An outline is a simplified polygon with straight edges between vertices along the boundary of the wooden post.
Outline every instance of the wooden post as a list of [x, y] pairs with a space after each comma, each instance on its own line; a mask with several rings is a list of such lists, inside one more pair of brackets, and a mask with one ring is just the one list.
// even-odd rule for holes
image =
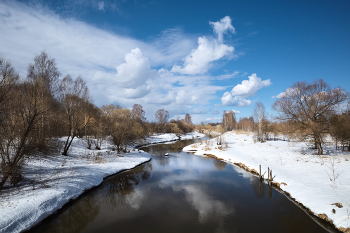
[[261, 180], [262, 179], [261, 172], [261, 165], [259, 165], [259, 179]]
[[268, 166], [268, 183], [269, 185], [270, 177], [270, 171]]
[[270, 170], [270, 176], [271, 182], [273, 179], [272, 174], [272, 170]]

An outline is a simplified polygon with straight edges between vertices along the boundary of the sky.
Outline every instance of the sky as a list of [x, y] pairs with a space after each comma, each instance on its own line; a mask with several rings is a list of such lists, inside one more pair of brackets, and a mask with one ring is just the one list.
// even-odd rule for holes
[[117, 104], [131, 109], [134, 104], [142, 104], [148, 121], [153, 121], [156, 110], [163, 108], [170, 112], [170, 118], [183, 118], [186, 113], [191, 114], [194, 123], [207, 122], [221, 122], [223, 111], [233, 110], [236, 114], [236, 118], [251, 116], [256, 102], [261, 101], [272, 118], [276, 113], [271, 108], [278, 95], [298, 81], [311, 82], [321, 78], [333, 88], [340, 86], [350, 92], [350, 0], [258, 0], [232, 1], [218, 0], [214, 1], [120, 0], [64, 0], [60, 1], [40, 0], [29, 1], [25, 0], [13, 1], [0, 0], [0, 55], [11, 62], [22, 77], [26, 78], [28, 65], [33, 62], [35, 56], [45, 51], [55, 59], [62, 78], [69, 74], [74, 78], [81, 75], [86, 82], [93, 99], [93, 103], [99, 107], [110, 104]]

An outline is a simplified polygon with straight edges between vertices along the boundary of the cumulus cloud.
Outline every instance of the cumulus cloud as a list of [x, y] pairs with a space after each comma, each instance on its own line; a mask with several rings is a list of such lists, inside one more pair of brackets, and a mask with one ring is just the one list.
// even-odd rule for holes
[[243, 80], [241, 84], [236, 85], [231, 91], [232, 92], [225, 92], [222, 97], [221, 99], [223, 107], [224, 106], [232, 106], [243, 107], [248, 106], [251, 104], [251, 100], [245, 99], [246, 98], [255, 96], [260, 89], [264, 87], [270, 86], [272, 84], [270, 80], [269, 79], [265, 80], [261, 80], [261, 78], [257, 77], [256, 73], [255, 73], [250, 76], [248, 76], [249, 80]]
[[223, 40], [223, 35], [229, 31], [230, 32], [234, 34], [236, 33], [234, 28], [231, 23], [231, 18], [228, 16], [226, 16], [223, 18], [218, 22], [209, 22], [211, 26], [212, 26], [214, 31], [218, 36], [218, 41], [222, 42]]
[[164, 95], [160, 93], [156, 93], [153, 95], [149, 96], [146, 98], [146, 102], [150, 104], [155, 104], [168, 105], [175, 102], [176, 94], [172, 91], [168, 91], [166, 95]]
[[171, 71], [176, 72], [182, 74], [196, 75], [197, 74], [203, 74], [207, 72], [211, 66], [211, 62], [215, 61], [225, 56], [229, 57], [233, 53], [234, 49], [233, 47], [223, 44], [219, 43], [216, 41], [210, 41], [205, 37], [198, 37], [198, 48], [193, 50], [184, 60], [184, 65], [182, 66], [174, 65]]
[[138, 87], [134, 89], [130, 88], [125, 89], [124, 94], [125, 98], [130, 99], [135, 99], [143, 97], [150, 93], [151, 89], [152, 88], [148, 85], [145, 85]]
[[250, 76], [248, 76], [249, 80], [243, 80], [242, 83], [237, 85], [232, 89], [231, 93], [233, 96], [237, 96], [245, 98], [248, 97], [252, 97], [256, 95], [258, 90], [264, 87], [270, 86], [272, 84], [270, 80], [269, 79], [265, 80], [261, 80], [261, 78], [257, 77], [256, 73], [255, 73]]
[[231, 93], [227, 92], [225, 92], [222, 97], [221, 99], [223, 107], [224, 106], [230, 106], [245, 107], [250, 105], [251, 104], [251, 100], [249, 100], [236, 96], [232, 96]]
[[[85, 79], [97, 106], [110, 103], [119, 104], [124, 107], [131, 107], [136, 103], [143, 105], [148, 119], [153, 120], [155, 111], [160, 108], [165, 108], [173, 115], [186, 114], [201, 105], [206, 105], [216, 98], [216, 92], [227, 89], [212, 82], [217, 79], [228, 79], [236, 76], [237, 72], [218, 77], [203, 75], [211, 66], [213, 61], [226, 57], [230, 60], [233, 56], [234, 47], [223, 44], [222, 39], [225, 33], [234, 33], [230, 23], [227, 19], [214, 23], [210, 22], [218, 38], [214, 39], [205, 37], [195, 38], [191, 34], [186, 34], [179, 28], [168, 29], [146, 41], [139, 40], [100, 29], [82, 21], [57, 14], [53, 11], [38, 6], [34, 7], [15, 1], [0, 1], [0, 31], [5, 32], [0, 36], [1, 54], [11, 61], [20, 74], [24, 77], [29, 63], [33, 62], [33, 57], [44, 50], [56, 60], [58, 68], [63, 76], [70, 74], [74, 77], [80, 75]], [[106, 1], [99, 0], [90, 5], [96, 9], [105, 10], [107, 6]], [[183, 64], [176, 73], [166, 70], [172, 67], [176, 70], [174, 64], [185, 57]], [[208, 117], [195, 114], [198, 119]], [[194, 75], [189, 79], [188, 74]], [[159, 69], [154, 67], [164, 67]]]
[[183, 66], [174, 65], [171, 71], [177, 73], [190, 75], [203, 74], [207, 72], [211, 66], [213, 61], [219, 60], [224, 57], [231, 59], [235, 57], [233, 53], [234, 51], [234, 47], [223, 44], [223, 34], [228, 31], [235, 32], [234, 28], [231, 24], [231, 19], [227, 16], [219, 21], [221, 22], [210, 22], [214, 29], [214, 31], [218, 36], [218, 40], [210, 40], [205, 37], [198, 37], [198, 47], [192, 50], [190, 54], [186, 56], [183, 60]]
[[118, 73], [116, 75], [116, 81], [123, 87], [131, 88], [137, 86], [144, 85], [147, 80], [155, 77], [157, 71], [150, 69], [151, 65], [149, 60], [144, 56], [139, 48], [131, 49], [131, 52], [125, 55], [125, 63], [121, 64], [116, 68]]

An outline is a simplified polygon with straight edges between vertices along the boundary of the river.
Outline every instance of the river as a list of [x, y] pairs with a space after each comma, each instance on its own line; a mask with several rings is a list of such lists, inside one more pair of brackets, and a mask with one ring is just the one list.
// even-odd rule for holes
[[[65, 207], [54, 216], [44, 221], [29, 232], [51, 233], [60, 232], [68, 233], [89, 232], [108, 233], [106, 232], [143, 232], [147, 233], [168, 232], [265, 232], [299, 232], [324, 232], [333, 231], [331, 227], [316, 222], [300, 208], [282, 194], [276, 191], [249, 173], [237, 167], [212, 158], [197, 156], [190, 153], [182, 152], [182, 147], [194, 143], [194, 139], [168, 144], [160, 144], [142, 148], [152, 156], [152, 160], [133, 169], [111, 177], [107, 179], [98, 187], [88, 192], [77, 200]], [[170, 156], [163, 156], [168, 152]]]

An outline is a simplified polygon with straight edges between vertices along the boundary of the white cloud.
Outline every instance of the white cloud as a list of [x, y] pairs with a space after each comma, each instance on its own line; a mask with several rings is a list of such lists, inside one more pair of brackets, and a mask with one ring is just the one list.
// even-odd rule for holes
[[156, 77], [156, 71], [151, 69], [151, 65], [149, 60], [144, 56], [139, 48], [131, 49], [131, 52], [125, 55], [125, 62], [117, 67], [116, 81], [123, 87], [131, 88], [139, 86], [144, 85], [147, 80]]
[[174, 61], [178, 61], [184, 58], [184, 56], [188, 55], [191, 51], [196, 45], [196, 38], [192, 37], [191, 35], [187, 35], [183, 32], [181, 28], [170, 28], [172, 29], [167, 29], [163, 31], [158, 35], [154, 37], [154, 41], [151, 41], [151, 46], [157, 48], [155, 51], [154, 49], [148, 52], [147, 47], [144, 51], [148, 54], [151, 61], [153, 65], [165, 65], [171, 67], [174, 65]]
[[191, 113], [194, 114], [204, 114], [208, 113], [208, 107], [200, 106], [195, 108], [194, 108]]
[[[56, 59], [57, 66], [63, 76], [70, 74], [74, 77], [80, 75], [85, 79], [94, 99], [94, 103], [98, 106], [105, 104], [119, 104], [124, 107], [132, 107], [133, 104], [138, 103], [144, 106], [148, 120], [153, 120], [155, 110], [165, 107], [173, 115], [180, 115], [193, 110], [193, 106], [208, 105], [212, 99], [217, 98], [216, 92], [225, 89], [226, 87], [214, 85], [213, 80], [220, 79], [228, 79], [236, 76], [237, 72], [217, 77], [206, 75], [199, 75], [208, 71], [213, 61], [226, 57], [230, 59], [234, 56], [234, 48], [224, 44], [218, 40], [202, 37], [198, 39], [199, 43], [196, 49], [196, 41], [192, 35], [186, 34], [179, 28], [168, 29], [147, 41], [139, 40], [103, 30], [73, 18], [65, 18], [49, 10], [37, 6], [33, 7], [14, 1], [0, 1], [0, 31], [7, 32], [0, 35], [1, 54], [11, 61], [20, 74], [24, 77], [29, 63], [33, 62], [33, 58], [43, 50]], [[233, 30], [223, 21], [222, 29], [214, 25], [218, 37]], [[168, 70], [178, 61], [185, 57], [184, 63], [179, 72], [175, 73]], [[98, 6], [101, 10], [107, 7], [106, 1], [100, 1]], [[197, 114], [198, 119], [208, 117]], [[197, 74], [188, 78], [187, 74]], [[92, 6], [97, 7], [98, 0]], [[164, 67], [161, 69], [154, 69], [154, 67]]]
[[221, 122], [222, 120], [222, 118], [218, 117], [215, 117], [211, 118], [206, 118], [205, 121], [208, 122], [216, 123], [217, 122]]
[[243, 80], [242, 83], [237, 85], [232, 89], [231, 94], [234, 96], [239, 96], [244, 98], [248, 97], [252, 97], [256, 95], [258, 90], [264, 87], [270, 86], [272, 84], [269, 79], [265, 80], [262, 81], [261, 78], [257, 77], [256, 73], [255, 73], [248, 77], [250, 79], [248, 80]]
[[182, 74], [196, 75], [197, 74], [203, 74], [207, 72], [211, 66], [211, 62], [219, 59], [225, 56], [229, 58], [229, 56], [233, 54], [234, 48], [225, 44], [217, 43], [217, 41], [210, 41], [205, 37], [198, 37], [198, 48], [193, 50], [189, 55], [184, 58], [184, 65], [182, 66], [174, 65], [171, 71], [176, 72]]
[[286, 91], [280, 93], [275, 97], [277, 98], [281, 98], [287, 95], [292, 95], [297, 94], [295, 93], [299, 90], [291, 88], [287, 88]]
[[198, 37], [198, 47], [192, 50], [190, 54], [186, 56], [183, 60], [184, 64], [182, 66], [174, 65], [171, 71], [182, 74], [194, 75], [199, 74], [203, 74], [207, 72], [211, 66], [213, 61], [219, 60], [224, 57], [231, 59], [238, 56], [233, 54], [234, 50], [234, 47], [223, 44], [223, 34], [227, 31], [231, 31], [233, 34], [235, 31], [231, 24], [231, 19], [227, 16], [217, 22], [210, 22], [214, 29], [214, 31], [218, 36], [218, 40], [210, 40], [205, 37]]
[[223, 40], [223, 35], [228, 31], [232, 32], [234, 34], [236, 33], [234, 28], [231, 23], [231, 18], [228, 16], [226, 16], [223, 18], [218, 22], [209, 22], [212, 27], [213, 27], [214, 31], [218, 36], [218, 41], [222, 42]]
[[135, 99], [143, 97], [150, 93], [151, 89], [149, 85], [145, 85], [138, 87], [134, 89], [131, 88], [125, 89], [124, 94], [125, 94], [125, 98], [130, 99]]
[[241, 72], [235, 71], [233, 73], [229, 74], [220, 75], [212, 78], [216, 79], [214, 80], [224, 80], [234, 78]]
[[160, 93], [155, 93], [152, 95], [147, 96], [147, 98], [145, 99], [147, 103], [154, 104], [168, 105], [174, 102], [176, 98], [176, 94], [172, 91], [168, 91], [166, 95], [164, 95]]
[[245, 107], [250, 105], [251, 104], [251, 100], [249, 100], [236, 96], [233, 97], [229, 92], [225, 92], [222, 97], [221, 99], [223, 107], [224, 106], [230, 106]]
[[98, 2], [98, 10], [104, 11], [104, 2], [102, 1], [100, 2]]
[[209, 219], [213, 218], [212, 215], [220, 217], [222, 216], [226, 216], [229, 214], [234, 213], [233, 209], [226, 206], [223, 202], [213, 199], [212, 196], [208, 195], [200, 186], [192, 185], [185, 185], [185, 186], [181, 188], [185, 191], [187, 201], [194, 207], [194, 209], [198, 211], [198, 214], [199, 222], [202, 223], [206, 222]]

